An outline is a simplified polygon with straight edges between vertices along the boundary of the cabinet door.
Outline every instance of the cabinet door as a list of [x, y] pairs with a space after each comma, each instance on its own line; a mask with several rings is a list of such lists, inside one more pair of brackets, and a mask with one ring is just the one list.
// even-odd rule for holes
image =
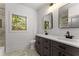
[[37, 52], [41, 55], [43, 55], [43, 51], [42, 44], [43, 46], [43, 41], [41, 37], [36, 36], [35, 48]]
[[50, 48], [48, 47], [44, 47], [43, 50], [43, 56], [50, 56], [51, 54]]
[[51, 40], [49, 39], [43, 38], [43, 42], [44, 46], [50, 46], [51, 44]]
[[79, 56], [79, 48], [78, 48], [71, 46], [67, 45], [67, 47], [66, 52], [74, 56]]
[[55, 47], [51, 47], [51, 56], [59, 56], [60, 55], [60, 51]]
[[43, 38], [43, 46], [42, 44], [43, 50], [43, 55], [46, 56], [50, 56], [51, 54], [51, 49], [50, 51], [51, 45], [50, 47], [51, 41], [50, 39]]

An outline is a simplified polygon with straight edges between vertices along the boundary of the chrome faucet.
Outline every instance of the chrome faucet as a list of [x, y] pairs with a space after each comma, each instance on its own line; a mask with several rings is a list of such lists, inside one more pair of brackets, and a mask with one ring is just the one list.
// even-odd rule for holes
[[74, 37], [72, 36], [71, 36], [69, 31], [67, 31], [65, 37], [71, 39]]

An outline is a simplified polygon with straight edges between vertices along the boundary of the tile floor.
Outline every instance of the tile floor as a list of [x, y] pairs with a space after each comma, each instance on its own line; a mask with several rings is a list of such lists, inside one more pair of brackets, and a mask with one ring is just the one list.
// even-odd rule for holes
[[30, 49], [28, 50], [21, 50], [10, 52], [5, 54], [4, 56], [39, 56], [39, 54], [34, 50], [36, 49]]
[[30, 47], [29, 45], [29, 47], [24, 49], [25, 50], [18, 50], [6, 53], [4, 53], [4, 46], [0, 47], [0, 56], [38, 56], [40, 55], [36, 52], [34, 47]]
[[3, 56], [4, 54], [4, 47], [2, 46], [0, 46], [0, 56]]

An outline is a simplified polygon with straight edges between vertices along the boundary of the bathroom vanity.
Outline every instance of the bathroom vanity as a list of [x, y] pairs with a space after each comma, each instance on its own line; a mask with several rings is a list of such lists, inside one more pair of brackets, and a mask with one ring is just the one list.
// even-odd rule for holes
[[46, 35], [41, 34], [37, 34], [36, 37], [35, 48], [38, 54], [39, 52], [39, 55], [44, 56], [79, 56], [79, 43], [78, 39], [67, 39], [63, 37], [58, 36]]

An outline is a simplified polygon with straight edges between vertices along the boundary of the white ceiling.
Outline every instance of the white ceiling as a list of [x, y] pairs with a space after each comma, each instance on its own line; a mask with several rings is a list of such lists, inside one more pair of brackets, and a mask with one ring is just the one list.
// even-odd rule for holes
[[21, 3], [24, 5], [32, 8], [36, 10], [37, 10], [47, 4], [49, 3]]
[[[25, 6], [27, 6], [36, 10], [37, 10], [44, 6], [48, 4], [49, 3], [19, 3]], [[0, 8], [5, 8], [5, 3], [0, 3]]]

